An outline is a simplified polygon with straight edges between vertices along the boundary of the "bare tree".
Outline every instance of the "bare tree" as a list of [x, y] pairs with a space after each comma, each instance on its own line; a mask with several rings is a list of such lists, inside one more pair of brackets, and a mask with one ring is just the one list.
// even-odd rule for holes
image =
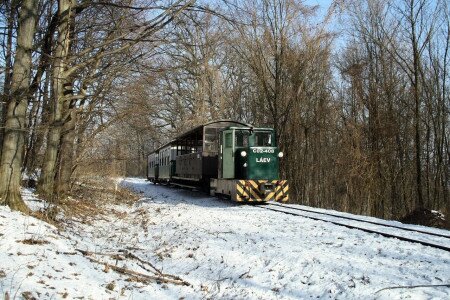
[[[52, 116], [47, 142], [46, 152], [39, 187], [41, 193], [50, 199], [55, 198], [55, 179], [57, 168], [58, 154], [64, 123], [66, 123], [66, 129], [64, 142], [71, 143], [73, 139], [69, 132], [74, 130], [74, 127], [65, 121], [73, 120], [70, 109], [74, 109], [74, 100], [84, 96], [77, 96], [72, 94], [73, 84], [76, 74], [83, 74], [83, 70], [104, 60], [132, 49], [132, 47], [149, 38], [168, 24], [181, 12], [192, 4], [193, 0], [187, 2], [180, 0], [161, 10], [157, 16], [149, 21], [145, 21], [141, 24], [129, 24], [128, 28], [123, 26], [122, 19], [119, 14], [118, 22], [112, 23], [113, 27], [106, 31], [104, 36], [97, 35], [101, 38], [94, 38], [94, 43], [86, 45], [69, 56], [69, 48], [71, 36], [70, 19], [72, 14], [79, 11], [89, 12], [89, 6], [96, 8], [96, 3], [84, 2], [76, 6], [71, 1], [60, 0], [59, 13], [60, 24], [58, 28], [58, 45], [55, 53], [53, 82], [54, 102]], [[111, 7], [118, 9], [136, 9], [125, 5], [118, 4]], [[67, 170], [73, 169], [68, 160]], [[109, 6], [106, 2], [99, 6]], [[67, 182], [67, 176], [63, 176], [64, 181]], [[64, 111], [65, 106], [70, 111]], [[69, 143], [68, 145], [65, 149], [70, 149]], [[146, 10], [144, 8], [136, 10]], [[73, 26], [77, 26], [76, 21]], [[72, 173], [70, 171], [64, 173]]]
[[6, 119], [6, 127], [0, 166], [0, 194], [1, 204], [7, 204], [13, 209], [26, 212], [28, 209], [21, 198], [20, 194], [21, 172], [25, 140], [26, 120], [26, 114], [28, 99], [28, 90], [32, 65], [31, 56], [36, 21], [38, 14], [38, 0], [24, 0], [20, 8], [17, 38], [17, 46], [13, 68], [13, 73], [11, 81], [11, 97], [9, 101]]

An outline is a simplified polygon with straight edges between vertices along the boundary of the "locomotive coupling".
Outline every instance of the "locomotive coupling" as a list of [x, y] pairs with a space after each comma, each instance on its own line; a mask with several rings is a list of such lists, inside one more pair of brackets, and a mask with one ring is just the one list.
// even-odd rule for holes
[[269, 182], [264, 182], [259, 185], [259, 189], [262, 193], [266, 195], [270, 193], [274, 192], [275, 188], [275, 185]]

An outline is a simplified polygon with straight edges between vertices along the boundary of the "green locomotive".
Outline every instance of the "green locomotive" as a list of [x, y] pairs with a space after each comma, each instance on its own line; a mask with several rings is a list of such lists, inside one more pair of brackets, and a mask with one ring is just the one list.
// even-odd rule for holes
[[285, 203], [288, 199], [288, 185], [286, 180], [279, 180], [279, 159], [283, 157], [283, 153], [277, 147], [274, 130], [270, 128], [256, 128], [248, 124], [227, 120], [219, 120], [199, 126], [180, 135], [174, 140], [150, 153], [148, 157], [147, 179], [155, 183], [166, 183], [181, 186], [192, 186], [199, 187], [210, 192], [212, 196], [217, 194], [229, 196], [232, 200], [240, 202], [262, 202], [274, 200]]

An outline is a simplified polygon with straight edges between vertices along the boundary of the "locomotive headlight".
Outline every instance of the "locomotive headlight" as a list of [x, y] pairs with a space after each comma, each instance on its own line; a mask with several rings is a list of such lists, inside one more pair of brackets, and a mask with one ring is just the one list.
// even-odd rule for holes
[[283, 152], [279, 152], [278, 155], [279, 158], [282, 158], [284, 156]]
[[240, 155], [243, 157], [246, 157], [247, 156], [247, 152], [245, 151], [241, 151]]

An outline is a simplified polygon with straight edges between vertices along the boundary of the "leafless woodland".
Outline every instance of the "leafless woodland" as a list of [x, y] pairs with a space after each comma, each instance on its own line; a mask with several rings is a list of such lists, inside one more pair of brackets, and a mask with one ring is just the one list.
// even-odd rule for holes
[[282, 176], [290, 180], [291, 202], [392, 219], [402, 219], [415, 212], [435, 209], [450, 215], [449, 122], [450, 87], [450, 4], [443, 0], [337, 0], [324, 9], [299, 0], [228, 0], [206, 1], [184, 0], [111, 0], [1, 0], [0, 5], [0, 60], [1, 124], [0, 203], [25, 212], [27, 208], [20, 196], [20, 186], [36, 179], [39, 195], [55, 203], [68, 196], [75, 182], [86, 176], [144, 176], [146, 156], [151, 150], [191, 127], [215, 119], [234, 119], [260, 126], [274, 127], [283, 153]]

